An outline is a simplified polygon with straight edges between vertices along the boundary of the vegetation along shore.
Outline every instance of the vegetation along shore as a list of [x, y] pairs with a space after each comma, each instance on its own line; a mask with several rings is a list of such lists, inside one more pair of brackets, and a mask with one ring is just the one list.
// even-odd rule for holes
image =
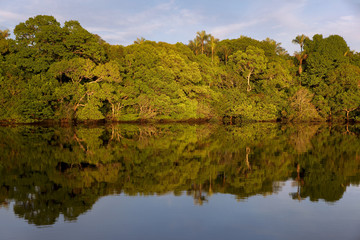
[[126, 46], [108, 44], [98, 36], [87, 31], [76, 21], [67, 21], [62, 25], [52, 16], [39, 15], [17, 25], [11, 37], [9, 30], [0, 31], [0, 122], [23, 123], [49, 121], [67, 122], [78, 121], [108, 121], [112, 122], [153, 121], [200, 121], [215, 120], [230, 123], [249, 121], [282, 121], [286, 122], [339, 121], [360, 121], [360, 53], [351, 50], [344, 39], [337, 35], [323, 36], [319, 34], [309, 37], [304, 35], [294, 36], [293, 44], [299, 44], [299, 51], [292, 56], [275, 41], [268, 38], [262, 41], [243, 36], [236, 39], [220, 40], [204, 31], [197, 32], [195, 39], [186, 44], [181, 43], [171, 44], [163, 42], [152, 42], [139, 37], [132, 45]]

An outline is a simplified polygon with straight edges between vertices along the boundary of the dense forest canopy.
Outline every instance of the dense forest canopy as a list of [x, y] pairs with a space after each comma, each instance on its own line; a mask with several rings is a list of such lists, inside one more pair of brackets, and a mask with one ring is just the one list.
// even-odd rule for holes
[[19, 122], [31, 122], [47, 120], [66, 121], [79, 120], [135, 121], [140, 120], [156, 121], [163, 120], [215, 119], [233, 123], [244, 121], [360, 121], [360, 54], [351, 50], [343, 38], [337, 35], [325, 37], [318, 34], [311, 38], [304, 35], [294, 36], [293, 44], [299, 44], [300, 51], [291, 56], [282, 48], [280, 43], [268, 38], [262, 41], [243, 36], [236, 39], [220, 40], [204, 31], [197, 32], [195, 38], [186, 45], [182, 43], [173, 44], [149, 41], [140, 37], [130, 46], [111, 45], [85, 29], [76, 21], [66, 21], [63, 26], [52, 16], [39, 15], [17, 25], [12, 39], [8, 30], [0, 31], [0, 120]]

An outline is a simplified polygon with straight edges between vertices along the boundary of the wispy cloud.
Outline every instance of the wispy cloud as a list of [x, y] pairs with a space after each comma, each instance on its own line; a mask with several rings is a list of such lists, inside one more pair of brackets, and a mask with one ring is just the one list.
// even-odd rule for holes
[[[138, 4], [131, 2], [108, 0], [98, 1], [90, 0], [85, 2], [77, 0], [64, 0], [60, 2], [53, 0], [13, 0], [12, 4], [10, 1], [3, 5], [0, 11], [0, 24], [12, 28], [21, 21], [25, 21], [29, 17], [41, 14], [53, 15], [58, 21], [63, 22], [69, 20], [79, 20], [82, 25], [91, 32], [99, 34], [103, 39], [112, 43], [121, 44], [130, 44], [138, 37], [143, 36], [149, 39], [160, 39], [165, 36], [164, 41], [171, 39], [171, 36], [188, 30], [190, 26], [199, 25], [202, 20], [202, 16], [196, 10], [192, 10], [178, 5], [175, 0], [162, 1], [146, 1], [142, 4]], [[15, 8], [16, 5], [21, 7]]]
[[13, 13], [15, 12], [0, 10], [0, 22], [15, 21], [21, 21], [23, 18], [23, 16], [19, 14]]
[[267, 4], [263, 10], [261, 14], [266, 21], [271, 23], [275, 26], [279, 26], [284, 29], [299, 29], [306, 28], [306, 25], [303, 20], [304, 16], [303, 17], [303, 12], [308, 2], [304, 0], [300, 0], [298, 1], [286, 1], [288, 2], [280, 1], [274, 1], [278, 4], [271, 3], [273, 4]]
[[259, 18], [258, 20], [251, 20], [247, 22], [236, 23], [223, 25], [222, 26], [218, 26], [210, 30], [213, 35], [218, 37], [221, 38], [226, 38], [233, 34], [234, 33], [239, 33], [243, 30], [247, 28], [258, 24], [262, 22]]
[[200, 23], [202, 17], [197, 13], [188, 9], [178, 7], [174, 1], [160, 4], [132, 15], [126, 14], [120, 16], [110, 23], [108, 20], [103, 20], [108, 22], [106, 28], [96, 27], [88, 27], [89, 30], [103, 33], [102, 37], [106, 40], [113, 42], [117, 40], [122, 44], [129, 44], [138, 37], [142, 36], [151, 40], [157, 36], [172, 35], [176, 31], [186, 30], [186, 26], [196, 25]]
[[345, 39], [352, 49], [357, 48], [356, 50], [359, 52], [360, 34], [357, 30], [360, 26], [360, 17], [353, 15], [344, 15], [324, 22], [313, 26], [310, 32], [312, 35], [318, 33], [323, 34], [327, 36], [336, 34], [341, 36]]
[[28, 18], [40, 14], [52, 15], [62, 23], [68, 20], [78, 20], [88, 30], [99, 35], [105, 40], [113, 44], [121, 44], [126, 45], [131, 43], [138, 37], [144, 37], [150, 40], [172, 42], [180, 41], [185, 43], [194, 37], [197, 31], [205, 30], [220, 39], [237, 37], [244, 35], [261, 40], [268, 37], [282, 43], [285, 48], [291, 53], [298, 48], [290, 42], [297, 34], [305, 34], [311, 36], [318, 33], [326, 35], [333, 34], [339, 34], [347, 40], [351, 47], [358, 51], [360, 50], [360, 34], [354, 30], [360, 29], [360, 4], [358, 0], [331, 1], [321, 0], [244, 0], [240, 1], [234, 0], [228, 0], [224, 3], [205, 0], [135, 0], [131, 1], [121, 0], [64, 0], [60, 1], [54, 0], [17, 0], [1, 1], [0, 19], [0, 28], [13, 28], [17, 24], [24, 21]]

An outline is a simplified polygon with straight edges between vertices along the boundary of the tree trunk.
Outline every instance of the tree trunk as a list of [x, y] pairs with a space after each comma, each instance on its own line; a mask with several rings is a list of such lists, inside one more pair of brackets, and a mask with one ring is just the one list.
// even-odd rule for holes
[[112, 117], [114, 120], [115, 116], [115, 105], [113, 103], [109, 103], [111, 104], [112, 112]]
[[212, 64], [214, 60], [214, 55], [213, 57], [214, 53], [214, 48], [212, 46]]
[[250, 79], [252, 72], [250, 72], [247, 77], [247, 81], [248, 85], [247, 90], [249, 93], [251, 91], [250, 80]]

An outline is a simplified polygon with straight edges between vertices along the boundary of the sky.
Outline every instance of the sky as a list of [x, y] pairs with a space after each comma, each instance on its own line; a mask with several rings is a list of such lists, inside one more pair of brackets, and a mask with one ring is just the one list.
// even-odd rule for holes
[[189, 40], [194, 39], [197, 31], [205, 30], [221, 40], [237, 38], [242, 35], [263, 41], [268, 37], [278, 42], [291, 54], [295, 51], [300, 51], [299, 46], [293, 44], [292, 40], [298, 35], [304, 34], [311, 37], [315, 34], [321, 34], [325, 37], [335, 34], [344, 37], [351, 49], [360, 52], [360, 0], [221, 0], [123, 0], [0, 0], [0, 30], [8, 29], [12, 31], [17, 24], [37, 15], [52, 15], [63, 25], [65, 21], [78, 20], [83, 27], [89, 31], [98, 35], [110, 44], [130, 45], [138, 38], [143, 37], [148, 40], [172, 43], [181, 42], [187, 44]]

